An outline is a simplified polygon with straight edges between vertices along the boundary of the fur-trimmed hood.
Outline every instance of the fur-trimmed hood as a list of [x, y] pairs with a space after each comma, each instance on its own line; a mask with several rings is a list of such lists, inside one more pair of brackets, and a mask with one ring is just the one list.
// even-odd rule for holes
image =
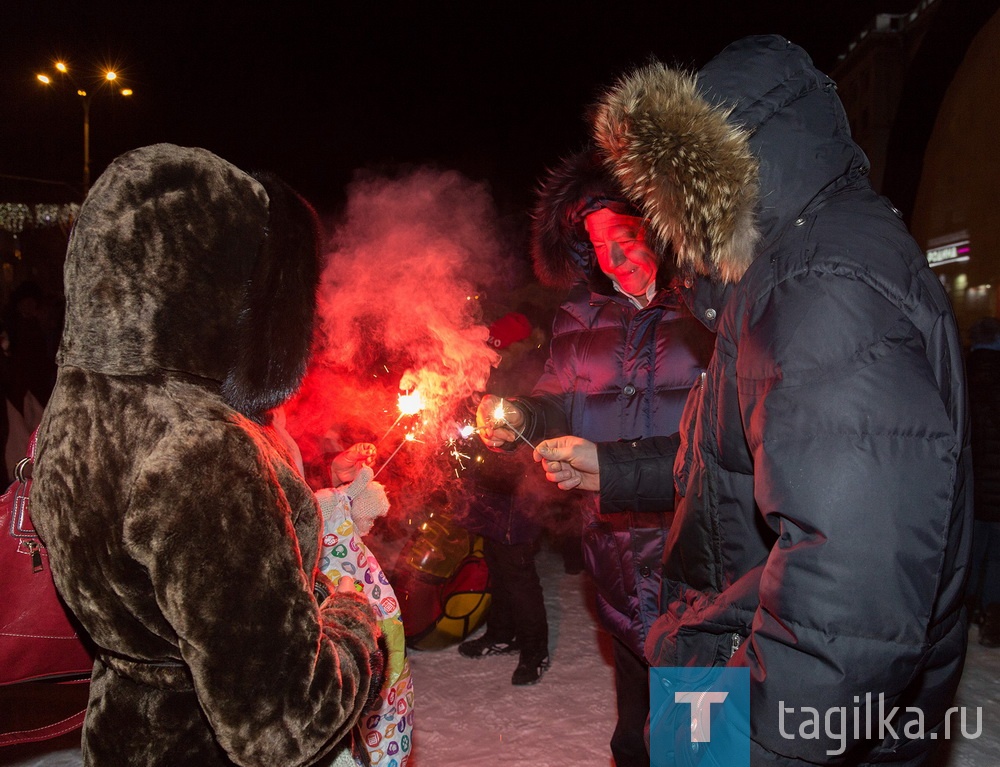
[[[594, 135], [618, 179], [647, 214], [658, 237], [672, 243], [681, 268], [730, 282], [738, 280], [754, 257], [806, 209], [819, 193], [868, 171], [868, 160], [850, 137], [848, 124], [831, 79], [816, 69], [806, 51], [778, 36], [754, 36], [733, 43], [695, 75], [654, 62], [622, 78], [598, 103], [594, 119]], [[829, 132], [830, 112], [835, 112], [838, 131]]]
[[578, 282], [597, 281], [606, 293], [611, 291], [610, 282], [597, 267], [595, 253], [584, 226], [584, 217], [601, 207], [609, 207], [620, 213], [641, 217], [641, 211], [629, 201], [618, 182], [605, 166], [595, 148], [590, 147], [564, 158], [540, 183], [533, 213], [531, 242], [534, 270], [540, 282], [551, 287], [565, 289]]
[[115, 376], [179, 372], [218, 382], [226, 401], [235, 409], [254, 417], [284, 401], [300, 383], [309, 353], [319, 271], [317, 219], [311, 208], [280, 180], [266, 174], [251, 176], [204, 149], [158, 144], [129, 152], [116, 159], [97, 181], [81, 209], [70, 240], [65, 268], [66, 320], [57, 362]]

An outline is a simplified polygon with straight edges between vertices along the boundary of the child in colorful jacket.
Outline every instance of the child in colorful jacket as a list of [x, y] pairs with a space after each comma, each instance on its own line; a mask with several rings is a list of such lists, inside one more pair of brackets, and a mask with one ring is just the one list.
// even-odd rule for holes
[[387, 648], [385, 678], [380, 693], [380, 706], [361, 721], [362, 734], [372, 765], [379, 767], [405, 767], [412, 749], [413, 703], [413, 684], [405, 648], [405, 639], [399, 604], [393, 589], [375, 557], [367, 548], [362, 539], [370, 530], [375, 520], [388, 512], [389, 504], [383, 486], [373, 480], [374, 445], [360, 442], [338, 455], [331, 466], [334, 479], [342, 483], [338, 487], [319, 490], [316, 494], [323, 516], [323, 534], [319, 567], [334, 583], [346, 576], [354, 579], [357, 589], [364, 594], [375, 611]]
[[[374, 767], [406, 767], [412, 750], [413, 702], [413, 684], [405, 648], [405, 636], [398, 601], [391, 585], [375, 557], [367, 548], [361, 538], [370, 531], [375, 520], [388, 512], [389, 503], [382, 484], [373, 481], [376, 446], [370, 443], [356, 443], [336, 456], [331, 463], [331, 479], [337, 486], [318, 490], [315, 494], [321, 510], [323, 521], [319, 569], [336, 584], [343, 578], [352, 579], [358, 592], [364, 594], [373, 609], [385, 643], [386, 659], [383, 682], [379, 695], [380, 702], [359, 724], [370, 764]], [[300, 450], [286, 427], [286, 414], [281, 407], [272, 412], [271, 424], [290, 451], [299, 470], [304, 476], [304, 467]], [[356, 764], [365, 766], [355, 753]]]

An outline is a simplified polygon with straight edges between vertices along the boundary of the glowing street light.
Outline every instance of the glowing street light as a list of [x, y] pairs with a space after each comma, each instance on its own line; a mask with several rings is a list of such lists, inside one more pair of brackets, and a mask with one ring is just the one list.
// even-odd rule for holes
[[[82, 101], [84, 117], [83, 126], [83, 195], [85, 198], [89, 191], [90, 181], [90, 124], [89, 117], [92, 94], [78, 84], [72, 76], [68, 66], [63, 61], [56, 61], [53, 66], [60, 74], [62, 79], [66, 81], [76, 90], [76, 94], [81, 97]], [[102, 85], [118, 80], [118, 74], [112, 70], [104, 70]], [[52, 87], [55, 83], [53, 78], [46, 74], [42, 73], [36, 75], [37, 80], [44, 85]], [[117, 90], [121, 96], [128, 97], [133, 95], [133, 89], [122, 87]]]

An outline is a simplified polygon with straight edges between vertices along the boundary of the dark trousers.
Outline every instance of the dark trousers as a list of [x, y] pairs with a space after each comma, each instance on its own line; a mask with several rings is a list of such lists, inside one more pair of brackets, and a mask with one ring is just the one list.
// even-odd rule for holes
[[547, 652], [548, 640], [548, 628], [541, 584], [535, 564], [538, 542], [515, 544], [506, 544], [486, 538], [484, 542], [484, 554], [491, 576], [491, 604], [487, 619], [487, 635], [499, 641], [517, 640], [522, 650]]
[[975, 606], [984, 609], [989, 605], [1000, 603], [1000, 523], [976, 520], [974, 524], [973, 541], [973, 551], [967, 592], [975, 602]]
[[620, 639], [613, 637], [614, 674], [618, 719], [610, 744], [616, 767], [649, 767], [650, 762], [645, 740], [645, 729], [650, 707], [649, 676], [648, 666], [644, 659], [638, 656]]

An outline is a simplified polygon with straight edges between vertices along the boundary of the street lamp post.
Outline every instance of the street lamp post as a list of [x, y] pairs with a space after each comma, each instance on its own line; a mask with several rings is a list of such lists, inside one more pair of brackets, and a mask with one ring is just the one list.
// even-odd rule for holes
[[90, 179], [90, 165], [89, 146], [90, 148], [89, 116], [91, 97], [88, 93], [82, 96], [84, 117], [83, 128], [84, 143], [83, 158], [83, 196], [86, 197], [89, 191]]
[[[85, 198], [89, 191], [90, 179], [90, 107], [93, 94], [78, 84], [72, 76], [67, 65], [61, 61], [57, 61], [54, 65], [61, 77], [75, 88], [78, 96], [82, 98], [83, 112], [83, 195]], [[118, 79], [117, 73], [112, 70], [104, 70], [102, 85], [109, 83], [115, 83]], [[37, 80], [47, 86], [54, 85], [54, 78], [46, 74], [36, 74]], [[120, 87], [117, 91], [123, 96], [128, 97], [133, 94], [132, 88]]]

